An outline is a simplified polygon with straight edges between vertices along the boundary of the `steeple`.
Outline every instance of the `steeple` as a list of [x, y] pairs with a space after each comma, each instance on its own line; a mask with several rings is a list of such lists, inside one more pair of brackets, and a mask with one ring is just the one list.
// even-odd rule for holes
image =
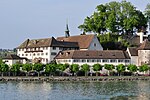
[[68, 21], [67, 21], [65, 33], [65, 37], [68, 38], [70, 36], [69, 31], [68, 25]]

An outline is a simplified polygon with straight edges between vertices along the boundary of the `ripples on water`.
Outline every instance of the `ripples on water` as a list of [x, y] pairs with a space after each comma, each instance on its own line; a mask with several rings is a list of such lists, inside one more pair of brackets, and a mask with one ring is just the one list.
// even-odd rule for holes
[[113, 81], [115, 82], [53, 82], [49, 83], [45, 82], [42, 83], [38, 82], [30, 82], [32, 83], [26, 82], [0, 82], [0, 100], [150, 100], [150, 82], [148, 81], [132, 81], [128, 82], [122, 81], [124, 82], [119, 82]]

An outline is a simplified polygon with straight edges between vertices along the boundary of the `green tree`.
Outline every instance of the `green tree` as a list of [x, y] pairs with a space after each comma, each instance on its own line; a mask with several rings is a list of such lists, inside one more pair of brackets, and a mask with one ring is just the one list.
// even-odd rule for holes
[[59, 64], [57, 65], [59, 69], [59, 70], [64, 71], [69, 67], [69, 64]]
[[0, 66], [0, 71], [2, 74], [1, 75], [3, 78], [3, 73], [8, 72], [9, 68], [9, 66], [7, 64], [3, 63], [1, 63]]
[[33, 69], [33, 65], [28, 63], [27, 64], [23, 64], [22, 69], [24, 71], [26, 71], [26, 76], [28, 76], [29, 72]]
[[110, 70], [111, 72], [114, 68], [114, 65], [110, 64], [106, 64], [105, 63], [104, 68], [108, 70], [108, 75], [110, 75]]
[[123, 64], [120, 64], [116, 66], [116, 70], [118, 71], [119, 75], [120, 76], [122, 72], [123, 72], [127, 69], [126, 68]]
[[127, 66], [127, 68], [130, 72], [134, 73], [135, 71], [136, 73], [138, 69], [136, 65], [131, 64]]
[[134, 32], [134, 28], [135, 29], [141, 30], [143, 26], [145, 27], [147, 23], [147, 19], [146, 18], [142, 12], [136, 9], [136, 7], [129, 2], [128, 2], [125, 0], [121, 1], [123, 2], [118, 2], [114, 1], [104, 4], [99, 5], [96, 7], [96, 11], [89, 17], [86, 17], [83, 24], [78, 27], [80, 29], [86, 32], [90, 32], [99, 33], [99, 34], [107, 30], [111, 31], [113, 33], [115, 32], [124, 33], [124, 32], [129, 34]]
[[38, 78], [40, 75], [40, 71], [43, 71], [44, 69], [44, 65], [40, 63], [36, 63], [36, 65], [35, 63], [33, 69], [37, 71], [38, 73]]
[[88, 64], [84, 64], [80, 67], [83, 68], [81, 70], [85, 72], [85, 76], [87, 76], [87, 75], [90, 70], [90, 66]]
[[[148, 3], [145, 10], [145, 15], [146, 15], [148, 22], [149, 26], [150, 26], [150, 3], [149, 4]], [[150, 28], [150, 27], [149, 28]], [[150, 29], [149, 30], [150, 30]]]
[[45, 67], [45, 72], [49, 74], [50, 75], [54, 74], [56, 71], [56, 64], [47, 64]]
[[102, 70], [102, 66], [99, 64], [94, 64], [93, 66], [93, 70], [96, 71], [96, 76], [98, 76], [98, 71]]
[[19, 71], [20, 73], [20, 67], [22, 67], [22, 64], [13, 64], [10, 70], [12, 73], [13, 71], [13, 75], [16, 76]]
[[149, 70], [149, 69], [148, 65], [144, 64], [145, 65], [139, 66], [139, 71], [141, 72], [145, 72]]
[[71, 70], [73, 73], [74, 76], [79, 70], [79, 65], [77, 64], [72, 64], [71, 66]]

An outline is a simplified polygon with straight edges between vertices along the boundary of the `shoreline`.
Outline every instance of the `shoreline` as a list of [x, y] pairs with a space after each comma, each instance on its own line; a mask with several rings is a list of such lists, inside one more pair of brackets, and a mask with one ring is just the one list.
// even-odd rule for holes
[[67, 77], [53, 76], [55, 77], [49, 76], [51, 77], [0, 77], [0, 82], [7, 82], [11, 81], [22, 82], [96, 82], [111, 81], [150, 81], [150, 77], [148, 76], [103, 76], [105, 77], [97, 76], [98, 77], [92, 76], [93, 77], [89, 76], [75, 77]]

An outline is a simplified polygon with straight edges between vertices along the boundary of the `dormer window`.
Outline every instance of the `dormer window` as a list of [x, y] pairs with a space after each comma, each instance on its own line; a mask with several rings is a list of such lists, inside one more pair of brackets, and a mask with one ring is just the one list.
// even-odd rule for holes
[[96, 43], [94, 43], [94, 47], [96, 47]]

